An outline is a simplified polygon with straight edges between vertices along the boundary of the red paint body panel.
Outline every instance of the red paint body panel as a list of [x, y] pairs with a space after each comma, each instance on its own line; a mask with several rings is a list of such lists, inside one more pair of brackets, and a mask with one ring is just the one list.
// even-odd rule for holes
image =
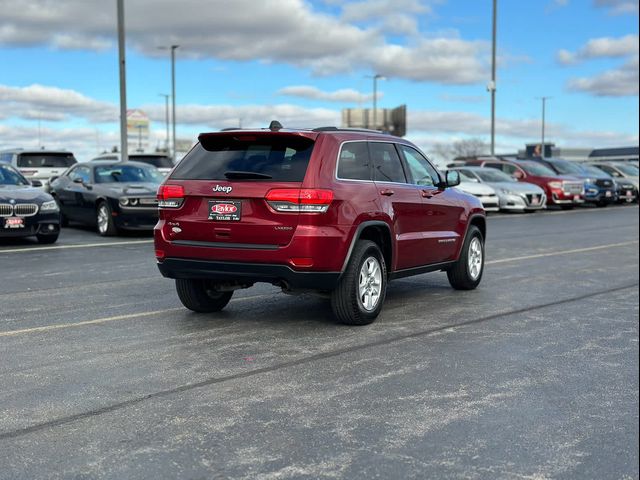
[[[417, 185], [356, 180], [337, 179], [337, 164], [341, 146], [344, 141], [380, 141], [413, 145], [405, 140], [387, 135], [340, 131], [336, 132], [224, 132], [201, 135], [205, 142], [212, 136], [233, 135], [259, 138], [274, 136], [286, 140], [287, 136], [300, 135], [315, 141], [304, 177], [300, 183], [264, 180], [183, 180], [175, 178], [178, 167], [164, 182], [168, 185], [182, 185], [186, 194], [180, 208], [161, 208], [159, 221], [155, 228], [155, 249], [164, 253], [162, 258], [188, 259], [256, 264], [284, 265], [294, 270], [321, 272], [342, 272], [359, 229], [366, 222], [375, 222], [387, 229], [391, 242], [391, 264], [387, 266], [389, 272], [452, 261], [458, 258], [471, 217], [478, 217], [484, 226], [484, 211], [479, 200], [454, 188], [425, 187]], [[323, 213], [278, 211], [264, 198], [271, 189], [320, 189], [333, 191], [333, 200]], [[241, 204], [239, 221], [215, 221], [209, 219], [209, 200], [227, 200]], [[393, 190], [393, 195], [381, 195], [381, 190]], [[291, 259], [312, 259], [301, 264]], [[189, 161], [188, 155], [182, 162]]]

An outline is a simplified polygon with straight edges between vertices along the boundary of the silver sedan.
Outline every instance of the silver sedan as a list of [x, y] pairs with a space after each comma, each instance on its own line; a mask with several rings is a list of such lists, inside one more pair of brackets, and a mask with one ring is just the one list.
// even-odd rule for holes
[[543, 189], [536, 185], [529, 183], [516, 181], [511, 177], [505, 173], [499, 170], [491, 168], [475, 167], [461, 167], [457, 169], [467, 176], [479, 182], [493, 187], [499, 199], [499, 206], [500, 210], [516, 211], [530, 211], [539, 210], [545, 208], [547, 199]]

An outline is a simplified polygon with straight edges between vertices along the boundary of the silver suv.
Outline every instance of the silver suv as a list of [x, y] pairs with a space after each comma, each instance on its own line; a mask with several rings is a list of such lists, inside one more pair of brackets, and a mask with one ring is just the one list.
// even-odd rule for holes
[[46, 188], [51, 177], [60, 175], [69, 167], [77, 163], [77, 161], [72, 152], [61, 150], [37, 150], [13, 149], [0, 151], [0, 163], [10, 164], [19, 170], [30, 181], [37, 180]]

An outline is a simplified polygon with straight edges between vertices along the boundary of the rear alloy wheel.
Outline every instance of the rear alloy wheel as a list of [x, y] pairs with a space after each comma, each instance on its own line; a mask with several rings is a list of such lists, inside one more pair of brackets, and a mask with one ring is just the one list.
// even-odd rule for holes
[[368, 241], [358, 241], [353, 251], [347, 267], [340, 280], [338, 287], [332, 292], [331, 301], [333, 311], [336, 317], [343, 323], [351, 325], [365, 325], [373, 322], [380, 312], [386, 295], [387, 279], [387, 273], [384, 258], [379, 247], [375, 242]]
[[113, 236], [117, 234], [117, 228], [114, 222], [111, 209], [106, 202], [100, 202], [96, 210], [96, 220], [98, 233], [102, 236]]
[[203, 313], [217, 312], [223, 309], [228, 303], [233, 295], [233, 291], [222, 292], [216, 289], [216, 283], [211, 281], [198, 279], [176, 279], [176, 291], [183, 305], [194, 312]]
[[448, 279], [452, 287], [459, 290], [471, 290], [476, 288], [480, 282], [482, 277], [484, 265], [484, 243], [482, 234], [478, 228], [472, 225], [470, 226], [458, 261], [447, 272]]

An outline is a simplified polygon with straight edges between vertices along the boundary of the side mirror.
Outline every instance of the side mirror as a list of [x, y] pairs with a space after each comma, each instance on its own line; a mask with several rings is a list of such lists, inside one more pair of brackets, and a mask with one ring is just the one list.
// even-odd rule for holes
[[84, 184], [83, 179], [79, 177], [77, 177], [73, 179], [73, 183]]
[[60, 177], [56, 175], [57, 176], [53, 176], [49, 178], [49, 184], [50, 184], [55, 181]]
[[452, 187], [456, 186], [460, 184], [460, 175], [458, 171], [452, 170], [447, 170], [445, 173], [445, 187]]
[[42, 187], [43, 185], [43, 184], [40, 180], [34, 179], [32, 180], [31, 181], [31, 185], [35, 187]]
[[512, 177], [518, 180], [524, 178], [524, 175], [521, 171], [517, 170], [512, 174]]

